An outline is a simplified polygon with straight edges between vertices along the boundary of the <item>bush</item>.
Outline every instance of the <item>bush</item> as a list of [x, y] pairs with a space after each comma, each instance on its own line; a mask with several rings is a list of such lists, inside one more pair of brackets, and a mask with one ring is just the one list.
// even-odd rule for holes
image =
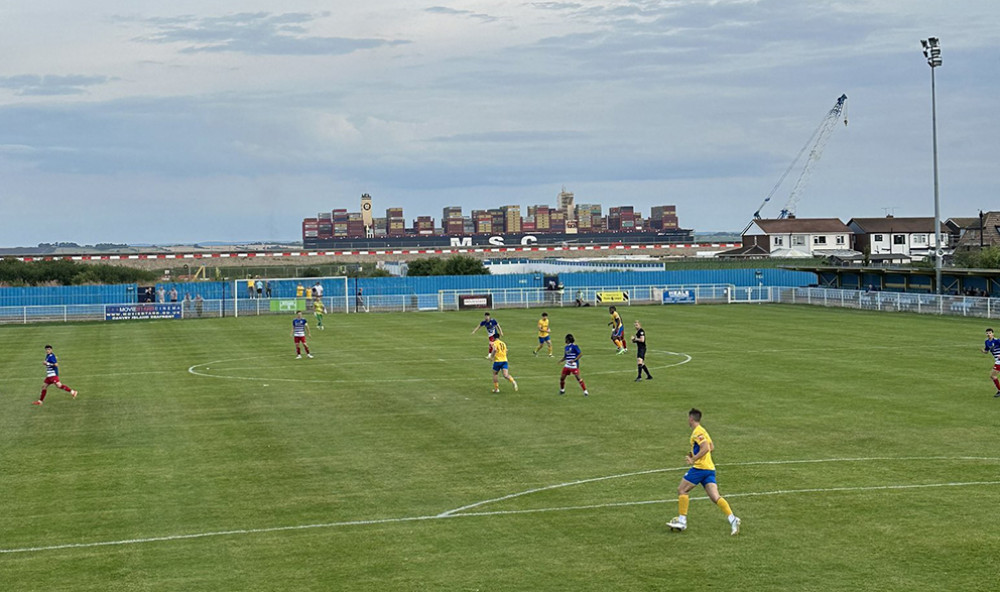
[[956, 253], [954, 259], [955, 266], [960, 267], [976, 269], [1000, 269], [1000, 248], [996, 247], [987, 247], [979, 251], [964, 251]]
[[446, 258], [417, 259], [409, 263], [407, 274], [411, 276], [467, 275], [489, 275], [490, 271], [483, 264], [481, 260], [468, 256], [457, 255], [452, 257]]
[[67, 260], [60, 260], [29, 262], [9, 258], [0, 260], [0, 284], [19, 286], [34, 286], [51, 284], [60, 285], [142, 283], [155, 281], [158, 277], [158, 273], [128, 267], [100, 264], [96, 265], [82, 264]]

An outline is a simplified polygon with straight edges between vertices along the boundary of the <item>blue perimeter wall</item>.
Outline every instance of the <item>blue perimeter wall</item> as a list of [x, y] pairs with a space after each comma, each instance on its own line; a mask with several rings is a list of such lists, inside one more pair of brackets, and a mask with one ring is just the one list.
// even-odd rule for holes
[[[560, 280], [567, 290], [579, 287], [626, 288], [633, 286], [659, 285], [729, 284], [737, 286], [757, 286], [759, 281], [765, 286], [807, 286], [818, 282], [815, 273], [777, 269], [761, 269], [761, 279], [757, 278], [755, 269], [733, 269], [727, 270], [642, 271], [561, 273]], [[349, 280], [349, 293], [354, 294], [357, 286], [368, 296], [424, 294], [436, 294], [441, 290], [493, 290], [519, 288], [544, 288], [542, 274], [514, 274], [507, 275], [362, 278]], [[45, 287], [16, 287], [0, 288], [0, 307], [18, 306], [104, 304], [129, 303], [136, 302], [137, 284], [118, 285]], [[222, 282], [168, 283], [160, 284], [168, 291], [175, 286], [182, 301], [187, 293], [193, 299], [198, 293], [206, 300], [232, 299], [233, 281]], [[272, 298], [295, 297], [295, 282], [272, 282]], [[339, 293], [339, 282], [324, 282], [325, 296], [333, 296]], [[244, 283], [240, 282], [237, 297], [245, 299]], [[302, 283], [306, 288], [316, 283], [314, 279], [302, 278]]]

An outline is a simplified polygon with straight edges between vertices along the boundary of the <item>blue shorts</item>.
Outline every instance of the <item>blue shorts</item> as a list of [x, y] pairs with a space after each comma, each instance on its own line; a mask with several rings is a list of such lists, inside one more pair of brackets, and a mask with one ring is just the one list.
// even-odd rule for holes
[[508, 367], [508, 362], [504, 361], [502, 362], [494, 362], [493, 365], [493, 371], [495, 372], [499, 372], [500, 370], [507, 369]]
[[716, 483], [716, 472], [713, 470], [698, 469], [691, 467], [682, 479], [696, 485], [700, 484], [703, 486], [709, 483]]
[[613, 330], [612, 333], [612, 337], [623, 337], [624, 333], [624, 327], [621, 327], [621, 328]]
[[540, 344], [542, 344], [551, 340], [551, 337], [549, 336], [545, 336], [547, 337], [539, 337], [538, 340]]

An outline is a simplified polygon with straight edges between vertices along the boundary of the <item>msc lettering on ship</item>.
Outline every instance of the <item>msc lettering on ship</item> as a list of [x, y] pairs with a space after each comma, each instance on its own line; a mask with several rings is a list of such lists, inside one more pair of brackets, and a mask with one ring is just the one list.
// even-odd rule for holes
[[[450, 237], [450, 246], [455, 247], [470, 247], [474, 246], [472, 237]], [[506, 246], [505, 239], [503, 236], [490, 236], [487, 240], [487, 244], [491, 246]], [[520, 238], [519, 245], [524, 246], [537, 244], [538, 240], [534, 235], [526, 235]]]

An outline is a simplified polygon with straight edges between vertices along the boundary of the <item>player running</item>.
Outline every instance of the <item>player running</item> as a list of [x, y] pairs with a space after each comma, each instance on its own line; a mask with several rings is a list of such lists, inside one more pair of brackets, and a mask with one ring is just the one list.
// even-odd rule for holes
[[547, 313], [543, 312], [540, 319], [537, 324], [539, 346], [534, 350], [533, 354], [537, 356], [537, 354], [543, 347], [547, 345], [549, 357], [554, 357], [549, 325], [549, 321]]
[[480, 322], [478, 326], [473, 330], [472, 334], [475, 334], [480, 328], [485, 327], [490, 342], [503, 336], [503, 332], [496, 320], [492, 318], [490, 313], [486, 312], [484, 315], [484, 320]]
[[323, 319], [325, 312], [325, 307], [321, 299], [317, 299], [314, 303], [314, 315], [317, 321], [317, 328], [320, 330], [325, 330], [325, 327], [323, 323]]
[[731, 527], [731, 536], [739, 533], [741, 520], [734, 515], [727, 501], [719, 495], [716, 479], [715, 465], [710, 455], [714, 445], [708, 433], [700, 424], [702, 413], [693, 407], [688, 413], [688, 422], [693, 431], [690, 440], [691, 451], [685, 457], [687, 464], [692, 466], [684, 476], [678, 488], [678, 496], [679, 515], [666, 524], [673, 531], [684, 531], [687, 526], [687, 515], [690, 501], [689, 492], [699, 484], [703, 486], [711, 501], [717, 505], [726, 515]]
[[609, 312], [611, 316], [611, 320], [608, 325], [612, 326], [611, 340], [617, 346], [617, 356], [627, 352], [627, 347], [624, 340], [624, 324], [620, 316], [617, 311], [615, 306], [609, 306]]
[[992, 328], [986, 328], [986, 338], [983, 353], [990, 354], [994, 356], [994, 364], [990, 376], [997, 389], [994, 398], [1000, 398], [1000, 379], [997, 378], [1000, 376], [1000, 339], [994, 339], [994, 332]]
[[44, 362], [46, 369], [46, 377], [43, 383], [39, 399], [31, 404], [39, 406], [42, 405], [46, 396], [49, 385], [54, 385], [59, 388], [70, 393], [73, 399], [77, 398], [78, 392], [61, 383], [59, 373], [58, 362], [51, 345], [45, 345], [46, 356]]
[[313, 358], [307, 344], [307, 335], [311, 335], [307, 320], [303, 318], [303, 314], [301, 310], [296, 312], [296, 316], [292, 321], [292, 335], [294, 340], [296, 352], [296, 359], [302, 359], [301, 348], [304, 348], [308, 358]]
[[579, 361], [582, 356], [580, 348], [575, 344], [575, 340], [573, 334], [567, 334], [565, 338], [566, 347], [565, 345], [564, 355], [560, 361], [564, 363], [560, 380], [560, 395], [565, 394], [565, 383], [567, 375], [573, 375], [576, 379], [583, 390], [585, 396], [589, 395], [587, 388], [579, 373]]
[[496, 338], [490, 343], [489, 353], [487, 358], [493, 360], [493, 393], [500, 393], [498, 374], [502, 372], [504, 378], [510, 382], [513, 386], [514, 392], [518, 391], [518, 386], [516, 380], [510, 376], [509, 371], [507, 355], [507, 346], [500, 338]]
[[653, 379], [648, 370], [648, 367], [643, 363], [646, 355], [646, 347], [645, 332], [638, 320], [634, 320], [634, 326], [637, 332], [630, 340], [637, 345], [637, 362], [638, 372], [635, 381], [641, 381], [643, 372], [645, 372], [647, 381]]

